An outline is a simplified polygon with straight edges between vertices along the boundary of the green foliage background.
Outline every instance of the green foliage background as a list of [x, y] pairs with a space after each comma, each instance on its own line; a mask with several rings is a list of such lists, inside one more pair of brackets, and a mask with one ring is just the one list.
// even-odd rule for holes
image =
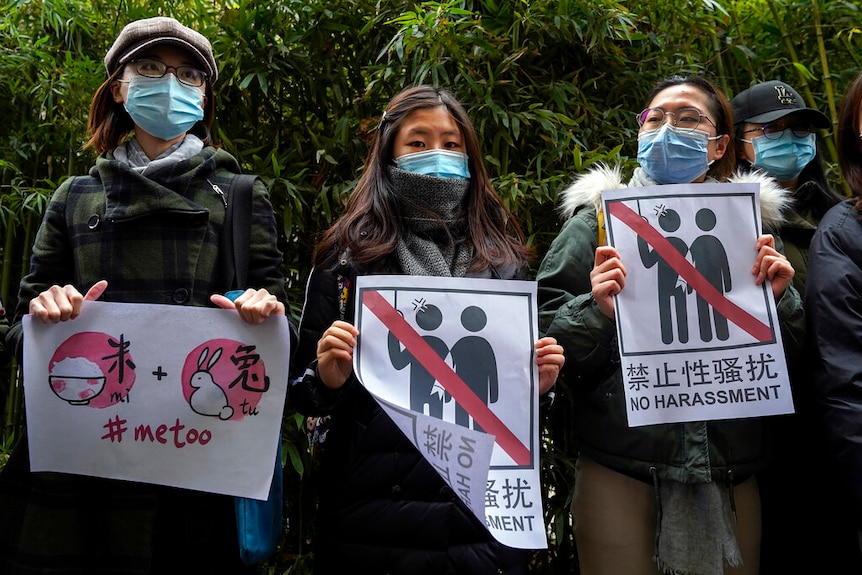
[[[338, 214], [362, 167], [367, 141], [387, 100], [404, 86], [426, 82], [451, 89], [464, 102], [478, 130], [489, 170], [499, 191], [541, 256], [559, 229], [555, 198], [573, 176], [599, 160], [634, 167], [637, 125], [634, 118], [655, 81], [677, 74], [706, 74], [731, 96], [759, 80], [782, 79], [792, 84], [813, 105], [835, 119], [840, 99], [862, 60], [862, 20], [858, 2], [825, 0], [644, 0], [636, 3], [605, 0], [507, 0], [420, 2], [385, 0], [20, 0], [5, 2], [0, 13], [0, 236], [0, 299], [13, 310], [20, 278], [26, 271], [33, 238], [49, 196], [64, 178], [87, 172], [94, 158], [83, 150], [90, 97], [105, 78], [102, 57], [122, 27], [131, 20], [156, 15], [173, 16], [211, 38], [220, 72], [216, 90], [216, 137], [240, 160], [246, 172], [261, 174], [268, 184], [279, 221], [293, 315], [298, 319], [314, 241]], [[558, 400], [545, 422], [543, 463], [549, 548], [535, 553], [535, 573], [573, 573], [577, 569], [568, 515], [575, 452], [569, 444], [565, 386], [561, 384]], [[308, 573], [314, 502], [314, 468], [306, 450], [300, 417], [288, 407], [285, 530], [279, 554], [260, 569], [268, 573]], [[14, 360], [0, 371], [0, 466], [20, 433], [24, 399]], [[820, 138], [832, 183], [843, 192], [831, 131]]]

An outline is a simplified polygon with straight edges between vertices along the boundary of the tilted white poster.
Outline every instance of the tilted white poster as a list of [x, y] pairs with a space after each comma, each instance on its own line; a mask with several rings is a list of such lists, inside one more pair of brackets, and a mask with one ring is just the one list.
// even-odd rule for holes
[[536, 282], [403, 276], [362, 276], [357, 281], [356, 325], [360, 333], [353, 365], [360, 380], [460, 498], [468, 505], [499, 541], [511, 547], [532, 549], [547, 548], [539, 470], [538, 374], [533, 347], [537, 339]]

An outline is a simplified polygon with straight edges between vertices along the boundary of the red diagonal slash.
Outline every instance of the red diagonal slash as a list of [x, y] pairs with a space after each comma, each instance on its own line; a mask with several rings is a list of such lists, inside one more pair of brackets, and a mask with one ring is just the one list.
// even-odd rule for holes
[[608, 209], [613, 216], [627, 225], [655, 249], [664, 260], [702, 297], [725, 317], [759, 341], [764, 342], [772, 340], [772, 331], [768, 326], [728, 299], [703, 277], [686, 258], [668, 242], [664, 237], [639, 215], [621, 201], [608, 202]]
[[362, 304], [367, 308], [382, 322], [425, 368], [488, 433], [495, 436], [496, 443], [519, 465], [526, 466], [530, 461], [530, 451], [467, 385], [455, 373], [452, 369], [377, 291], [365, 289], [362, 293]]

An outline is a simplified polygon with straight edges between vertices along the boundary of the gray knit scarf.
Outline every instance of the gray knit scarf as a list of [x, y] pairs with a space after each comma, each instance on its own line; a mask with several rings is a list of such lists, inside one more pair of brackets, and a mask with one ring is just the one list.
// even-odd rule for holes
[[684, 483], [664, 479], [659, 490], [661, 508], [656, 538], [656, 561], [661, 572], [671, 575], [723, 575], [725, 566], [738, 567], [744, 562], [733, 528], [733, 515], [729, 498], [729, 487], [720, 486], [714, 482], [704, 483]]
[[473, 253], [466, 235], [466, 219], [464, 204], [470, 181], [421, 175], [390, 166], [388, 174], [400, 206], [400, 214], [405, 231], [396, 247], [396, 255], [403, 272], [408, 275], [451, 277], [464, 277]]
[[121, 162], [127, 163], [132, 169], [150, 177], [161, 172], [163, 168], [170, 168], [180, 161], [193, 157], [203, 149], [204, 145], [198, 137], [188, 133], [184, 139], [173, 144], [158, 157], [152, 160], [148, 158], [135, 137], [125, 142], [113, 150], [113, 158]]

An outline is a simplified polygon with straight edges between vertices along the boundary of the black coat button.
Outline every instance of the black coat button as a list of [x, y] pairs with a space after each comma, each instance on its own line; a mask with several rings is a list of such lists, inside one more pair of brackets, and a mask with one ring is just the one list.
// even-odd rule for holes
[[174, 291], [172, 298], [173, 302], [179, 304], [184, 304], [189, 300], [190, 296], [189, 290], [185, 288], [179, 288]]

